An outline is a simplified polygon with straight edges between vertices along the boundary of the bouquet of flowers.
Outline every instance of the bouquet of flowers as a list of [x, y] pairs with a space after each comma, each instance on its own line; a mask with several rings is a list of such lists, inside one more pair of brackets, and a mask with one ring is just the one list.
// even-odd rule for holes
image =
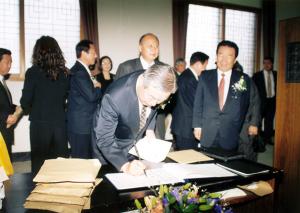
[[190, 213], [197, 212], [205, 212], [228, 213], [232, 213], [232, 209], [227, 209], [221, 205], [221, 200], [220, 202], [221, 194], [219, 193], [210, 193], [203, 191], [199, 191], [199, 187], [190, 183], [188, 183], [182, 186], [173, 186], [161, 185], [158, 190], [155, 196], [148, 196], [144, 197], [145, 208], [138, 199], [135, 200], [135, 206], [142, 212], [160, 213], [167, 212], [165, 213], [174, 212]]

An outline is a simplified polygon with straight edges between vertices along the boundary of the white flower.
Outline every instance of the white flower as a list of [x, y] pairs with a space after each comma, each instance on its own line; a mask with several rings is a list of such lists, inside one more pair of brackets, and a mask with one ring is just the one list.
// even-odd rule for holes
[[244, 76], [241, 76], [240, 80], [236, 82], [236, 83], [232, 85], [232, 88], [235, 93], [240, 92], [246, 91], [247, 89], [246, 81], [244, 80]]

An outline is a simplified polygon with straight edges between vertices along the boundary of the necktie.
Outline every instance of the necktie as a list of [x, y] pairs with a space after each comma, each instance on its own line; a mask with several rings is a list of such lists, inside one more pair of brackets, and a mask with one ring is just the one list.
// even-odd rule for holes
[[10, 104], [12, 104], [12, 98], [8, 88], [5, 80], [3, 78], [2, 82], [3, 86], [6, 91], [9, 101]]
[[219, 104], [220, 110], [222, 110], [224, 103], [224, 91], [225, 81], [225, 77], [224, 79], [225, 74], [221, 74], [222, 76], [218, 89], [219, 99]]
[[272, 94], [270, 93], [272, 93], [271, 90], [271, 73], [272, 72], [268, 71], [267, 80], [267, 97], [270, 98]]
[[140, 130], [145, 126], [146, 120], [146, 111], [147, 107], [146, 106], [142, 106], [141, 114], [140, 115], [139, 130]]

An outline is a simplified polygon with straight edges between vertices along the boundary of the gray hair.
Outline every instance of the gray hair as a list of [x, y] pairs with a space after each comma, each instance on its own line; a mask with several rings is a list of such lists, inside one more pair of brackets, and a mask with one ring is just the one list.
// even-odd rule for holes
[[146, 70], [143, 74], [144, 79], [143, 82], [144, 87], [148, 87], [151, 86], [163, 92], [175, 93], [177, 89], [176, 78], [175, 72], [174, 68], [168, 65], [160, 65], [154, 64]]
[[175, 62], [175, 66], [176, 66], [180, 64], [186, 64], [186, 62], [184, 58], [177, 58]]

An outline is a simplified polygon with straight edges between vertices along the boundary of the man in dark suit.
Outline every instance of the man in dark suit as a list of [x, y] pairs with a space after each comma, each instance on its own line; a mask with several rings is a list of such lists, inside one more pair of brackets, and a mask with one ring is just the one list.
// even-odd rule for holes
[[209, 56], [204, 53], [200, 52], [196, 52], [191, 55], [190, 61], [190, 67], [185, 70], [178, 78], [178, 89], [176, 95], [176, 104], [174, 109], [172, 115], [171, 131], [174, 137], [176, 149], [180, 150], [187, 149], [196, 149], [198, 142], [195, 138], [193, 134], [192, 120], [193, 114], [193, 109], [194, 99], [197, 87], [198, 79], [202, 71], [205, 70], [208, 63]]
[[95, 139], [97, 146], [104, 158], [116, 168], [121, 171], [135, 175], [142, 175], [145, 168], [143, 163], [137, 160], [131, 161], [132, 159], [128, 152], [133, 145], [139, 131], [146, 132], [147, 137], [155, 137], [153, 130], [155, 122], [152, 122], [147, 130], [145, 130], [145, 123], [150, 123], [150, 121], [146, 122], [147, 118], [153, 118], [152, 114], [156, 111], [155, 107], [167, 99], [170, 95], [176, 91], [176, 76], [172, 67], [165, 65], [153, 65], [145, 71], [141, 70], [128, 75], [113, 82], [106, 92], [102, 99], [101, 108], [99, 107], [96, 112], [93, 128]]
[[[157, 36], [152, 33], [147, 33], [143, 35], [142, 35], [139, 40], [139, 49], [140, 57], [126, 61], [120, 64], [117, 70], [115, 78], [116, 79], [138, 70], [147, 69], [154, 64], [162, 65], [165, 64], [161, 62], [157, 59], [159, 54], [159, 40]], [[157, 119], [156, 130], [155, 129], [156, 134], [160, 139], [164, 139], [165, 133], [165, 114], [164, 112], [161, 108], [158, 113]]]
[[140, 37], [139, 44], [139, 51], [140, 55], [139, 58], [128, 60], [120, 64], [117, 70], [115, 78], [116, 79], [138, 70], [147, 69], [154, 64], [163, 65], [163, 63], [158, 60], [157, 60], [159, 53], [159, 40], [157, 36], [151, 33], [146, 33]]
[[22, 111], [20, 107], [13, 104], [11, 94], [6, 84], [6, 81], [9, 74], [8, 73], [11, 67], [12, 62], [11, 51], [3, 48], [0, 48], [0, 81], [1, 79], [0, 88], [0, 131], [6, 143], [7, 149], [10, 156], [11, 158], [12, 151], [12, 147], [11, 147], [14, 141], [14, 125], [17, 121], [20, 116]]
[[198, 84], [195, 96], [193, 115], [193, 119], [194, 135], [196, 139], [200, 140], [200, 144], [202, 148], [217, 151], [236, 151], [238, 147], [240, 131], [248, 109], [250, 92], [250, 78], [245, 74], [232, 70], [234, 64], [238, 55], [238, 46], [233, 42], [224, 40], [218, 44], [217, 49], [217, 60], [216, 58], [217, 69], [210, 70], [202, 72]]
[[74, 158], [84, 158], [86, 159], [91, 158], [91, 140], [92, 118], [98, 103], [99, 103], [102, 95], [101, 89], [101, 85], [91, 77], [90, 72], [88, 66], [94, 64], [95, 60], [97, 56], [94, 44], [88, 40], [81, 40], [76, 46], [76, 50], [77, 60], [75, 64], [71, 69], [70, 80], [70, 89], [68, 98], [67, 119], [68, 137], [71, 147], [71, 156]]
[[264, 119], [264, 132], [263, 136], [265, 144], [268, 143], [272, 143], [271, 139], [274, 134], [273, 124], [276, 108], [276, 96], [277, 76], [277, 72], [273, 70], [273, 58], [269, 57], [265, 57], [263, 61], [263, 70], [262, 70], [258, 72], [253, 75], [253, 79], [258, 89], [261, 101], [261, 118]]

